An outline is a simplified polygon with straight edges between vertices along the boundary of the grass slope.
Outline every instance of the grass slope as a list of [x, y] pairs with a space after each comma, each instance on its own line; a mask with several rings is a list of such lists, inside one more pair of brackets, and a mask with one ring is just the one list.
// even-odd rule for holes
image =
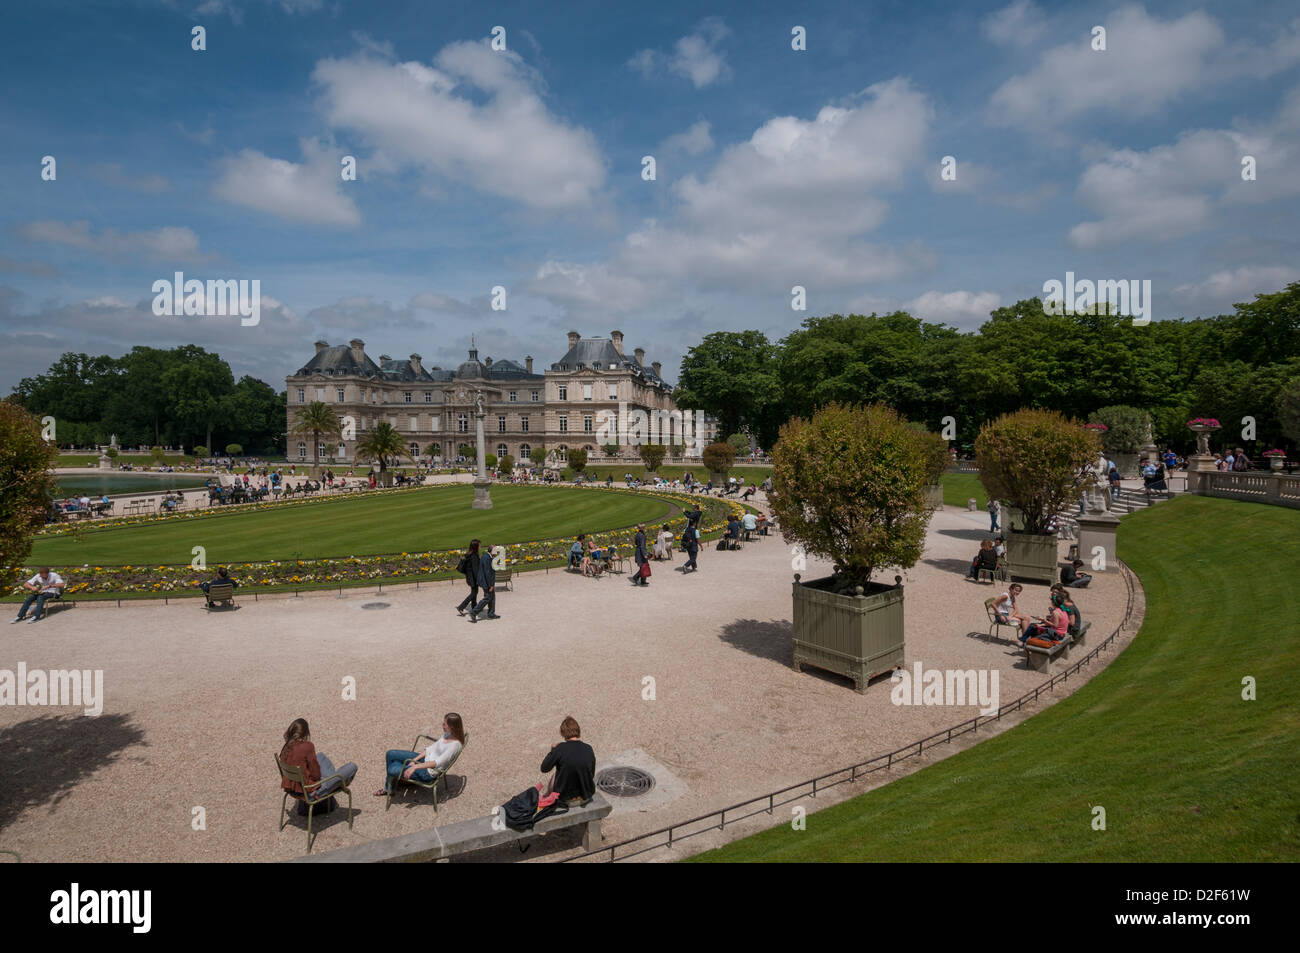
[[[1300, 745], [1300, 678], [1300, 639], [1295, 638], [1300, 596], [1291, 579], [1300, 511], [1251, 503], [1186, 496], [1123, 519], [1118, 550], [1139, 576], [1148, 598], [1147, 614], [1137, 639], [1081, 690], [1011, 730], [920, 772], [808, 817], [806, 832], [779, 827], [694, 858], [706, 861], [1256, 861], [1300, 861]], [[1256, 678], [1258, 701], [1242, 700], [1244, 676]], [[1093, 805], [1106, 808], [1106, 831], [1092, 830]]]
[[988, 502], [987, 495], [976, 474], [968, 473], [945, 473], [941, 480], [945, 505], [966, 508], [970, 498], [975, 497], [980, 510], [986, 510]]
[[665, 518], [673, 508], [668, 502], [644, 496], [569, 489], [500, 485], [492, 487], [493, 510], [470, 510], [473, 487], [461, 485], [410, 491], [376, 497], [277, 507], [246, 513], [171, 520], [87, 532], [79, 543], [74, 535], [36, 539], [28, 565], [169, 565], [189, 563], [192, 546], [204, 545], [209, 563], [438, 551], [464, 546], [473, 536], [495, 544], [563, 537], [581, 532], [609, 530]]

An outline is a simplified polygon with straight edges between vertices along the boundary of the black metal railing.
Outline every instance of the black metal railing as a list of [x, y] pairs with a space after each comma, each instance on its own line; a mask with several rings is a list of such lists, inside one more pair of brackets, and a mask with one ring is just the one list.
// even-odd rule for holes
[[[1087, 655], [1034, 689], [998, 709], [997, 714], [979, 715], [882, 755], [678, 823], [581, 854], [561, 859], [561, 863], [585, 860], [612, 862], [628, 859], [653, 850], [672, 847], [674, 843], [765, 813], [774, 815], [775, 808], [796, 801], [810, 793], [815, 797], [818, 792], [892, 767], [895, 763], [919, 756], [929, 747], [950, 743], [955, 738], [1019, 711], [1079, 672], [1113, 643], [1131, 622], [1135, 606], [1134, 574], [1124, 562], [1117, 559], [1126, 588], [1126, 607], [1123, 619], [1110, 634]], [[641, 845], [620, 857], [618, 849]], [[792, 792], [800, 793], [779, 800]], [[657, 838], [661, 839], [654, 843], [646, 843]]]

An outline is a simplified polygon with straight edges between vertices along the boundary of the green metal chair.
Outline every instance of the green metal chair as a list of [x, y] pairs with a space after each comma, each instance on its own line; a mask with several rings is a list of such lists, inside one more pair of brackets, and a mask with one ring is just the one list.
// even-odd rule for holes
[[[423, 769], [430, 772], [432, 778], [428, 781], [422, 781], [412, 778], [399, 777], [391, 780], [385, 800], [385, 811], [390, 807], [394, 791], [397, 784], [404, 784], [419, 787], [433, 791], [434, 808], [436, 814], [438, 801], [437, 788], [440, 781], [442, 781], [464, 751], [468, 743], [468, 731], [461, 747], [452, 757], [445, 767], [435, 772], [430, 769]], [[420, 751], [420, 743], [422, 739], [433, 743], [440, 739], [420, 733], [408, 750]], [[407, 759], [403, 766], [409, 765], [414, 759]]]
[[1014, 621], [1004, 621], [994, 607], [998, 597], [990, 597], [984, 601], [987, 615], [990, 622], [989, 633], [989, 639], [996, 637], [995, 633], [1002, 627], [1009, 627], [1014, 629], [1019, 636], [1020, 629], [1019, 624]]
[[212, 583], [206, 593], [205, 609], [210, 610], [220, 603], [229, 608], [234, 608], [235, 586], [231, 583]]
[[[326, 803], [333, 795], [346, 794], [348, 799], [348, 818], [349, 830], [353, 825], [352, 797], [347, 780], [337, 773], [316, 782], [307, 782], [303, 769], [297, 766], [284, 764], [276, 754], [275, 761], [281, 778], [300, 785], [303, 792], [302, 800], [308, 807], [307, 836], [308, 843], [307, 852], [311, 852], [314, 840], [312, 825], [315, 806]], [[279, 829], [281, 833], [288, 822], [287, 805], [289, 798], [294, 797], [295, 801], [300, 800], [285, 788], [283, 792]], [[322, 786], [333, 779], [339, 779], [339, 785], [322, 792]]]

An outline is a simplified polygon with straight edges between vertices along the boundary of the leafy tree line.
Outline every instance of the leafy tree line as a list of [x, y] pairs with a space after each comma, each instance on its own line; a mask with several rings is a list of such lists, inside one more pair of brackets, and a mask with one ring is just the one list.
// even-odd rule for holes
[[21, 380], [10, 397], [37, 417], [53, 416], [56, 423], [56, 441], [61, 447], [107, 444], [114, 433], [120, 446], [154, 445], [222, 447], [237, 443], [250, 453], [284, 452], [285, 394], [248, 375], [236, 381], [228, 364], [218, 356], [192, 344], [169, 349], [138, 346], [119, 358], [67, 352], [43, 374]]
[[1135, 328], [1130, 318], [1111, 315], [1048, 315], [1037, 297], [997, 309], [976, 332], [921, 321], [908, 313], [813, 317], [775, 344], [759, 331], [711, 333], [682, 359], [677, 404], [717, 416], [722, 434], [745, 430], [770, 449], [783, 422], [834, 402], [857, 404], [884, 403], [940, 432], [944, 416], [955, 418], [957, 443], [971, 444], [984, 422], [1023, 407], [1039, 407], [1085, 420], [1100, 408], [1127, 405], [1151, 412], [1157, 443], [1188, 449], [1195, 444], [1184, 423], [1194, 415], [1218, 418], [1231, 442], [1246, 415], [1255, 418], [1258, 442], [1280, 447], [1300, 437], [1285, 421], [1295, 418], [1300, 395], [1300, 282], [1234, 306], [1233, 314], [1156, 322]]

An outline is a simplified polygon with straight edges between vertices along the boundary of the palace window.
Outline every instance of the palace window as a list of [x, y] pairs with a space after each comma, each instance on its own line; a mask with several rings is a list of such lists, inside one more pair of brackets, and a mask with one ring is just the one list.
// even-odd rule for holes
[[567, 400], [567, 385], [561, 384], [558, 389], [559, 391], [559, 400], [563, 401]]
[[508, 392], [508, 402], [517, 402], [517, 392], [513, 390]]
[[424, 392], [424, 403], [428, 404], [432, 403], [432, 392]]
[[408, 404], [412, 402], [412, 392], [404, 392], [404, 402]]
[[324, 402], [325, 397], [325, 388], [322, 386], [318, 386], [316, 389], [316, 400]]
[[530, 419], [528, 415], [522, 415], [520, 419], [520, 428], [522, 432], [529, 432], [529, 421]]
[[301, 458], [305, 458], [307, 454], [307, 447], [305, 443], [300, 442], [297, 446], [298, 446], [298, 456]]
[[297, 390], [297, 402], [301, 404], [301, 403], [305, 403], [305, 389], [300, 386]]
[[526, 443], [520, 445], [519, 452], [520, 460], [531, 460], [531, 446]]
[[458, 432], [463, 433], [468, 433], [468, 416], [465, 412], [458, 414]]
[[568, 419], [567, 414], [560, 414], [558, 419], [559, 425], [559, 432], [563, 433], [568, 431]]
[[497, 418], [498, 432], [506, 433], [507, 427], [507, 419], [505, 415], [498, 415]]
[[337, 389], [337, 402], [342, 403], [345, 401], [345, 390], [342, 386]]
[[593, 415], [589, 414], [584, 414], [583, 421], [583, 428], [585, 433], [590, 433], [594, 432], [594, 426]]
[[537, 390], [531, 390], [531, 402], [539, 402], [540, 398], [540, 392]]
[[419, 428], [418, 421], [418, 416], [411, 416], [409, 419], [409, 430], [418, 432]]
[[417, 458], [420, 454], [419, 444], [413, 441], [407, 446], [412, 459]]
[[618, 384], [610, 381], [608, 388], [608, 400], [618, 400]]
[[502, 443], [497, 446], [496, 455], [499, 462], [500, 458], [508, 454], [508, 448], [506, 444]]
[[439, 415], [434, 414], [431, 418], [431, 431], [436, 432], [439, 428]]
[[593, 399], [593, 384], [589, 383], [583, 383], [583, 398], [585, 401], [589, 401]]

